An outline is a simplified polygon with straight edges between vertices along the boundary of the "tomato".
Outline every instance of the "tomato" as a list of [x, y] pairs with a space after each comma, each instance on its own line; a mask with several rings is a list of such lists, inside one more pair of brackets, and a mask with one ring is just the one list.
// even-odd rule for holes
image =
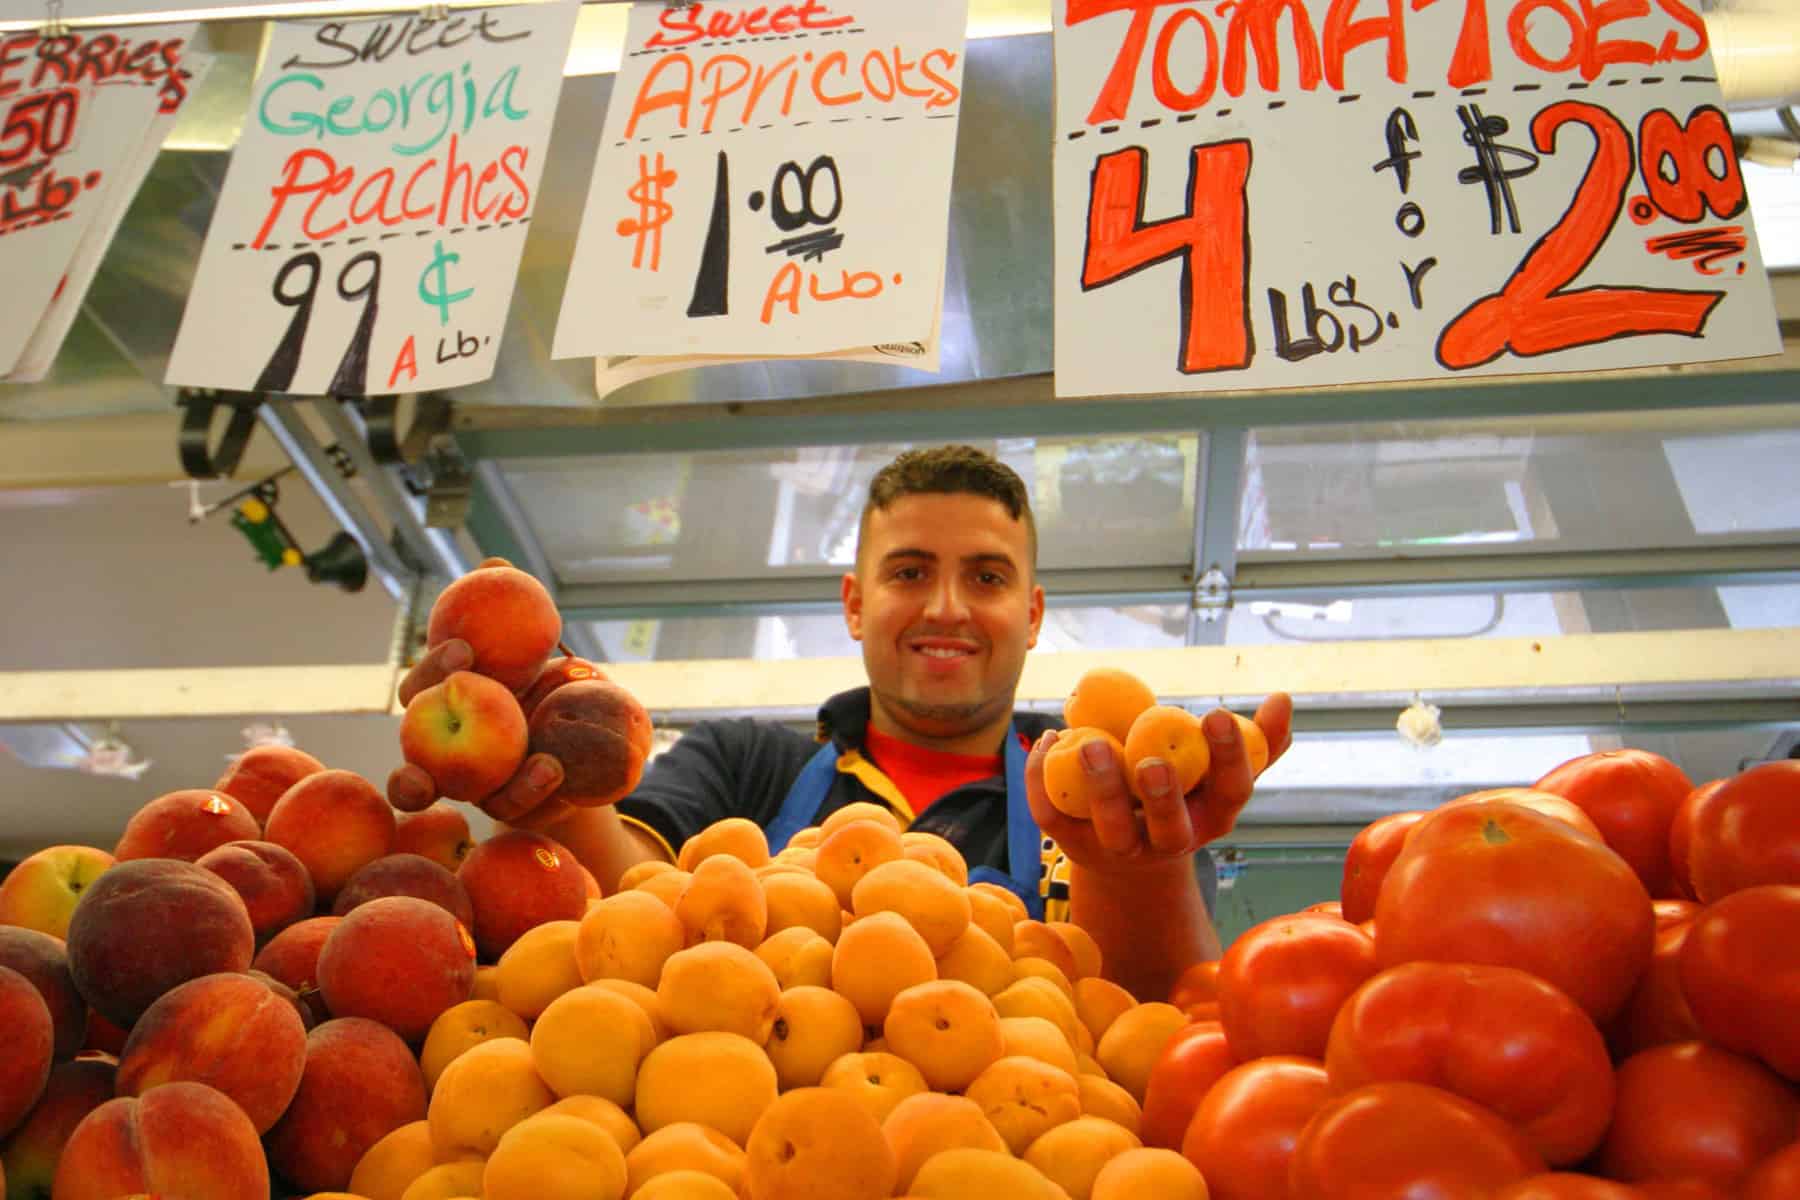
[[1383, 1081], [1333, 1097], [1304, 1128], [1290, 1163], [1288, 1196], [1293, 1200], [1349, 1200], [1353, 1197], [1479, 1197], [1544, 1170], [1543, 1161], [1517, 1129], [1485, 1108], [1450, 1092], [1419, 1083]]
[[1645, 1200], [1735, 1200], [1732, 1194], [1712, 1181], [1698, 1177], [1647, 1179], [1636, 1185]]
[[1492, 1200], [1641, 1200], [1642, 1194], [1636, 1187], [1590, 1175], [1570, 1173], [1547, 1173], [1530, 1177], [1508, 1186], [1494, 1195]]
[[1377, 906], [1375, 944], [1382, 967], [1418, 960], [1477, 962], [1523, 969], [1561, 989], [1597, 1022], [1607, 1021], [1623, 1004], [1650, 960], [1654, 920], [1648, 893], [1626, 862], [1602, 843], [1540, 813], [1501, 801], [1438, 810], [1416, 827], [1384, 883]]
[[1417, 961], [1385, 970], [1363, 985], [1341, 1008], [1332, 1029], [1325, 1062], [1333, 1087], [1342, 1092], [1381, 1081], [1411, 1081], [1450, 1091], [1487, 1108], [1516, 1127], [1548, 1164], [1567, 1165], [1581, 1160], [1600, 1142], [1611, 1116], [1615, 1088], [1612, 1063], [1597, 1027], [1571, 999], [1537, 977], [1508, 967]]
[[1658, 929], [1655, 936], [1651, 962], [1625, 1006], [1607, 1028], [1608, 1043], [1616, 1058], [1622, 1059], [1658, 1045], [1701, 1040], [1703, 1036], [1682, 990], [1678, 968], [1680, 951], [1691, 928], [1691, 922], [1681, 922]]
[[1693, 787], [1679, 767], [1664, 757], [1644, 750], [1625, 749], [1588, 754], [1560, 765], [1534, 784], [1534, 788], [1564, 797], [1582, 808], [1598, 827], [1605, 842], [1629, 863], [1653, 898], [1676, 897], [1669, 855], [1670, 830], [1677, 809]]
[[1216, 959], [1194, 963], [1183, 971], [1171, 991], [1169, 1003], [1178, 1008], [1185, 1008], [1191, 1004], [1216, 1000], [1219, 963]]
[[1676, 891], [1680, 897], [1692, 899], [1696, 896], [1692, 885], [1690, 865], [1693, 830], [1698, 811], [1727, 780], [1720, 778], [1695, 787], [1677, 809], [1670, 831], [1670, 856], [1671, 872]]
[[1591, 837], [1605, 841], [1602, 831], [1579, 806], [1557, 794], [1528, 788], [1511, 787], [1484, 790], [1459, 797], [1445, 803], [1440, 808], [1466, 804], [1502, 801], [1518, 804], [1563, 821]]
[[1709, 904], [1735, 891], [1760, 884], [1800, 884], [1800, 759], [1758, 765], [1728, 780], [1695, 806], [1689, 868], [1696, 897]]
[[1800, 1081], [1800, 887], [1767, 885], [1737, 891], [1707, 908], [1692, 920], [1678, 963], [1680, 986], [1696, 1022], [1707, 1038], [1722, 1047], [1758, 1057], [1786, 1078]]
[[1166, 1043], [1149, 1076], [1140, 1121], [1140, 1135], [1146, 1145], [1178, 1150], [1188, 1125], [1200, 1103], [1215, 1082], [1238, 1063], [1230, 1051], [1222, 1026], [1213, 1020], [1184, 1026]]
[[1800, 1142], [1796, 1142], [1766, 1158], [1754, 1168], [1744, 1181], [1740, 1195], [1742, 1200], [1793, 1200], [1800, 1195]]
[[1220, 961], [1219, 988], [1220, 1017], [1233, 1053], [1240, 1062], [1271, 1054], [1292, 1054], [1322, 1059], [1333, 1021], [1342, 1002], [1376, 971], [1374, 940], [1356, 926], [1317, 915], [1278, 918], [1250, 928], [1236, 939]]
[[1793, 1141], [1800, 1118], [1800, 1100], [1782, 1079], [1756, 1061], [1705, 1043], [1691, 1042], [1653, 1048], [1628, 1058], [1617, 1070], [1618, 1091], [1613, 1122], [1601, 1145], [1595, 1164], [1608, 1177], [1631, 1181], [1695, 1176], [1730, 1190], [1757, 1162]]
[[1341, 914], [1348, 922], [1361, 923], [1374, 915], [1378, 895], [1383, 881], [1394, 860], [1400, 853], [1412, 828], [1428, 814], [1422, 811], [1407, 811], [1381, 817], [1364, 828], [1356, 835], [1347, 851], [1340, 892]]
[[1319, 902], [1308, 906], [1302, 911], [1306, 913], [1314, 913], [1343, 919], [1341, 902], [1336, 900], [1328, 900]]
[[1293, 1056], [1274, 1056], [1242, 1064], [1225, 1074], [1204, 1097], [1182, 1140], [1181, 1153], [1201, 1171], [1208, 1185], [1210, 1200], [1281, 1200], [1288, 1195], [1288, 1167], [1302, 1129], [1329, 1098], [1332, 1091], [1322, 1063]]
[[1684, 923], [1690, 920], [1701, 911], [1702, 906], [1693, 901], [1680, 899], [1653, 900], [1652, 908], [1657, 929], [1667, 928], [1671, 925]]

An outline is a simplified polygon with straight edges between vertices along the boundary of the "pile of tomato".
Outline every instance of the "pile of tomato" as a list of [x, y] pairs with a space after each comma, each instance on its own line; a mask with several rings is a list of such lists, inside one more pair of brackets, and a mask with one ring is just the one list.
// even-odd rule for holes
[[1765, 764], [1696, 788], [1671, 761], [1638, 749], [1591, 754], [1562, 765], [1532, 786], [1464, 795], [1435, 810], [1387, 815], [1364, 828], [1348, 850], [1340, 898], [1253, 926], [1219, 960], [1189, 970], [1170, 998], [1192, 1021], [1168, 1043], [1149, 1082], [1141, 1124], [1145, 1143], [1177, 1149], [1203, 1170], [1213, 1200], [1800, 1200], [1800, 760]]

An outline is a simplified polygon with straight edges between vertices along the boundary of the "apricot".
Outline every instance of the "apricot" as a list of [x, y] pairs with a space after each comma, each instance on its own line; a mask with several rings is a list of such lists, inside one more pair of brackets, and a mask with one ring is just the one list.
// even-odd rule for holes
[[746, 818], [727, 818], [713, 823], [683, 843], [677, 862], [678, 868], [692, 872], [703, 860], [717, 854], [731, 855], [753, 869], [770, 863], [770, 853], [766, 836], [760, 825]]
[[641, 878], [634, 886], [632, 890], [646, 893], [656, 898], [672, 911], [691, 878], [691, 873], [673, 868]]
[[671, 1171], [651, 1178], [639, 1189], [631, 1194], [634, 1200], [737, 1200], [737, 1194], [717, 1177], [700, 1171], [683, 1169]]
[[632, 792], [638, 785], [651, 750], [652, 728], [648, 712], [626, 689], [602, 679], [572, 681], [556, 689], [536, 707], [529, 720], [527, 754], [549, 753], [564, 765], [564, 780], [556, 795], [566, 801], [586, 808], [613, 804]]
[[1002, 1195], [1012, 1200], [1064, 1200], [1065, 1194], [1030, 1165], [1005, 1153], [982, 1149], [957, 1148], [945, 1151], [926, 1161], [915, 1177], [911, 1193], [918, 1200], [977, 1200]]
[[560, 641], [561, 621], [551, 594], [531, 575], [510, 566], [493, 566], [474, 569], [449, 584], [436, 598], [427, 621], [427, 645], [431, 648], [454, 638], [468, 643], [474, 655], [474, 668], [516, 692], [531, 686]]
[[616, 979], [602, 979], [593, 981], [585, 986], [612, 991], [632, 1001], [645, 1018], [643, 1028], [650, 1030], [645, 1046], [650, 1046], [668, 1038], [670, 1032], [663, 1018], [661, 1003], [654, 990], [631, 981]]
[[641, 891], [622, 890], [591, 907], [580, 920], [575, 945], [575, 961], [583, 981], [618, 977], [654, 988], [660, 977], [666, 960], [686, 945], [686, 929], [672, 910], [656, 898]]
[[539, 1076], [561, 1098], [583, 1095], [602, 1097], [623, 1108], [632, 1105], [639, 1063], [652, 1047], [643, 1033], [644, 1016], [629, 999], [608, 989], [582, 986], [559, 997], [548, 1006], [532, 1028], [529, 1037], [532, 1061]]
[[1181, 1010], [1165, 1003], [1153, 1002], [1139, 1005], [1120, 1015], [1099, 1040], [1095, 1056], [1112, 1079], [1124, 1087], [1142, 1104], [1151, 1071], [1170, 1037], [1187, 1023], [1187, 1017]]
[[672, 909], [685, 928], [687, 944], [691, 946], [701, 942], [726, 941], [751, 951], [762, 942], [767, 926], [767, 904], [762, 884], [742, 861], [731, 855], [712, 855], [696, 865]]
[[1139, 1104], [1126, 1089], [1106, 1078], [1104, 1074], [1082, 1071], [1076, 1078], [1082, 1114], [1107, 1120], [1141, 1137], [1141, 1110]]
[[1121, 763], [1125, 762], [1125, 750], [1119, 740], [1106, 730], [1090, 726], [1074, 728], [1060, 734], [1043, 758], [1043, 779], [1047, 797], [1054, 808], [1068, 816], [1083, 820], [1090, 819], [1092, 801], [1097, 793], [1095, 779], [1089, 773], [1081, 752], [1082, 747], [1091, 742], [1101, 742], [1109, 745]]
[[574, 1116], [540, 1113], [515, 1124], [502, 1137], [487, 1161], [481, 1182], [483, 1200], [622, 1200], [627, 1177], [624, 1155], [615, 1140], [600, 1127]]
[[269, 841], [247, 840], [222, 845], [200, 856], [195, 864], [218, 875], [239, 894], [250, 917], [256, 943], [259, 947], [286, 927], [313, 915], [317, 899], [311, 877], [303, 863], [290, 850]]
[[547, 922], [526, 931], [503, 953], [497, 966], [497, 987], [501, 1003], [528, 1021], [536, 1019], [554, 1000], [583, 983], [576, 952], [579, 923], [571, 920]]
[[1262, 773], [1268, 765], [1270, 749], [1266, 735], [1253, 719], [1231, 712], [1232, 718], [1237, 724], [1252, 778]]
[[974, 1100], [935, 1092], [924, 1092], [902, 1098], [882, 1122], [882, 1132], [892, 1152], [897, 1172], [897, 1192], [909, 1194], [922, 1164], [943, 1151], [956, 1148], [977, 1148], [1006, 1154], [1006, 1142]]
[[355, 1166], [347, 1185], [348, 1194], [372, 1200], [401, 1200], [408, 1186], [436, 1164], [430, 1140], [428, 1121], [421, 1119], [398, 1127], [382, 1137], [367, 1149]]
[[827, 1068], [840, 1057], [862, 1050], [863, 1028], [858, 1014], [848, 1000], [827, 988], [815, 986], [800, 986], [781, 991], [765, 1050], [776, 1070], [781, 1089], [817, 1086]]
[[1016, 980], [993, 997], [993, 1005], [1002, 1017], [1039, 1017], [1053, 1024], [1073, 1051], [1081, 1051], [1081, 1036], [1087, 1032], [1080, 1022], [1073, 1001], [1051, 981], [1035, 976], [1027, 976]]
[[645, 1136], [626, 1156], [627, 1177], [626, 1196], [640, 1197], [651, 1181], [667, 1175], [698, 1173], [720, 1180], [734, 1198], [738, 1195], [745, 1168], [745, 1151], [718, 1130], [696, 1122], [673, 1122]]
[[1089, 975], [1074, 981], [1074, 999], [1077, 1015], [1097, 1043], [1118, 1016], [1136, 1006], [1136, 1001], [1128, 991], [1116, 984], [1097, 975]]
[[210, 789], [185, 789], [161, 795], [140, 807], [129, 820], [113, 852], [115, 861], [148, 858], [171, 858], [193, 862], [211, 850], [234, 841], [258, 839], [262, 826], [244, 805], [229, 794]]
[[1072, 980], [1081, 974], [1069, 943], [1059, 936], [1048, 923], [1027, 919], [1015, 922], [1012, 953], [1015, 960], [1028, 957], [1043, 959], [1055, 965], [1063, 974], [1066, 980]]
[[1039, 1016], [1009, 1017], [1001, 1016], [1000, 1023], [1002, 1035], [1005, 1045], [1005, 1055], [1025, 1055], [1037, 1058], [1072, 1075], [1080, 1074], [1080, 1069], [1076, 1054], [1062, 1030], [1054, 1022]]
[[493, 1152], [503, 1134], [522, 1120], [550, 1106], [558, 1097], [537, 1073], [531, 1048], [524, 1040], [501, 1037], [471, 1047], [444, 1068], [432, 1092], [426, 1113], [435, 1154], [441, 1162], [467, 1157], [484, 1158]]
[[1208, 1200], [1209, 1188], [1199, 1169], [1183, 1156], [1171, 1150], [1158, 1148], [1139, 1148], [1123, 1151], [1101, 1168], [1094, 1181], [1088, 1200], [1136, 1200], [1140, 1197], [1154, 1196], [1161, 1200]]
[[481, 1195], [485, 1164], [479, 1160], [465, 1159], [433, 1165], [414, 1180], [402, 1193], [401, 1200], [464, 1200]]
[[507, 1037], [523, 1040], [529, 1037], [529, 1030], [524, 1020], [511, 1009], [494, 1000], [470, 999], [446, 1009], [432, 1023], [420, 1052], [420, 1064], [429, 1091], [434, 1089], [444, 1069], [466, 1050], [496, 1038]]
[[905, 858], [876, 866], [863, 875], [852, 889], [852, 910], [859, 918], [883, 911], [899, 914], [922, 936], [934, 957], [944, 954], [971, 924], [971, 906], [961, 887], [930, 866]]
[[1034, 1058], [1022, 1055], [997, 1058], [968, 1084], [964, 1095], [978, 1105], [1014, 1155], [1023, 1155], [1027, 1147], [1047, 1131], [1080, 1115], [1079, 1090], [1073, 1075]]
[[[858, 820], [868, 820], [883, 825], [897, 834], [902, 833], [904, 826], [898, 815], [886, 805], [867, 801], [856, 801], [832, 811], [818, 826], [820, 842], [842, 827]], [[806, 843], [797, 843], [795, 839], [790, 839], [790, 845]]]
[[1012, 923], [1028, 919], [1029, 913], [1022, 899], [1009, 889], [998, 884], [984, 881], [968, 885], [970, 891], [988, 896], [1005, 905], [1012, 914]]
[[884, 1200], [893, 1194], [897, 1172], [896, 1163], [880, 1125], [866, 1111], [847, 1105], [830, 1089], [803, 1086], [780, 1097], [760, 1117], [747, 1141], [744, 1183], [750, 1200]]
[[529, 929], [550, 921], [579, 920], [586, 911], [586, 890], [576, 857], [555, 840], [528, 831], [513, 829], [496, 834], [472, 850], [457, 873], [474, 907], [475, 920], [472, 932], [483, 961], [497, 961], [507, 948]]
[[798, 869], [764, 877], [760, 881], [766, 899], [767, 915], [765, 939], [790, 928], [801, 927], [809, 929], [831, 943], [835, 942], [842, 929], [842, 910], [836, 895], [829, 886], [807, 871]]
[[1073, 986], [1068, 977], [1058, 966], [1046, 959], [1034, 956], [1024, 956], [1013, 960], [1012, 970], [1015, 981], [1031, 978], [1040, 979], [1051, 984], [1073, 1003], [1074, 993]]
[[269, 1169], [250, 1119], [225, 1095], [203, 1084], [179, 1080], [154, 1089], [140, 1097], [119, 1097], [97, 1106], [75, 1127], [62, 1151], [51, 1192], [59, 1200], [114, 1200], [121, 1196], [154, 1192], [189, 1200], [238, 1200], [269, 1195]]
[[[423, 1076], [409, 1048], [395, 1033], [379, 1023], [362, 1018], [346, 1017], [326, 1021], [307, 1033], [305, 1065], [298, 1091], [264, 1139], [270, 1165], [291, 1183], [307, 1191], [343, 1190], [365, 1152], [394, 1129], [426, 1117], [426, 1091]], [[158, 1087], [145, 1095], [147, 1101], [165, 1090]]]
[[[775, 1069], [760, 1045], [736, 1033], [709, 1031], [671, 1037], [652, 1050], [642, 1063], [637, 1082], [636, 1117], [647, 1136], [664, 1127], [679, 1122], [694, 1122], [714, 1128], [740, 1146], [746, 1141], [758, 1118], [777, 1097], [778, 1083]], [[706, 1087], [695, 1087], [695, 1080], [706, 1080]]]
[[1007, 955], [1010, 960], [1014, 947], [1014, 925], [1019, 920], [1026, 919], [1025, 906], [1009, 893], [1016, 906], [1010, 905], [979, 885], [972, 885], [963, 889], [970, 902], [972, 923], [981, 927]]
[[1184, 795], [1193, 790], [1205, 776], [1210, 765], [1210, 749], [1203, 732], [1201, 720], [1185, 709], [1173, 706], [1154, 705], [1139, 715], [1123, 743], [1126, 778], [1133, 795], [1143, 802], [1138, 780], [1138, 768], [1145, 760], [1155, 758], [1166, 762], [1173, 771], [1176, 794]]
[[478, 962], [469, 998], [499, 1002], [498, 975], [498, 968], [496, 964], [482, 964]]
[[904, 855], [899, 833], [892, 826], [871, 820], [852, 820], [828, 832], [818, 847], [814, 870], [819, 879], [832, 889], [842, 909], [853, 911], [853, 889], [862, 877], [877, 866], [902, 859]]
[[[818, 826], [809, 826], [798, 831], [790, 838], [786, 847], [779, 853], [784, 854], [789, 850], [800, 851], [817, 848], [823, 837], [823, 829]], [[881, 806], [868, 806], [891, 819], [893, 815]], [[898, 819], [892, 819], [892, 825], [898, 832], [899, 826]]]
[[968, 881], [968, 865], [961, 852], [945, 838], [929, 831], [908, 831], [901, 834], [902, 852], [907, 859], [921, 862], [936, 869], [959, 888], [966, 886]]
[[635, 1123], [624, 1109], [611, 1101], [596, 1095], [577, 1094], [563, 1098], [542, 1111], [539, 1115], [554, 1114], [577, 1117], [598, 1126], [610, 1135], [623, 1153], [628, 1154], [642, 1139], [642, 1135]]
[[[1142, 1146], [1139, 1137], [1114, 1122], [1091, 1116], [1080, 1116], [1049, 1128], [1030, 1144], [1021, 1157], [1047, 1179], [1062, 1188], [1072, 1200], [1089, 1200], [1095, 1179], [1110, 1160], [1119, 1154]], [[1133, 1196], [1160, 1196], [1160, 1192], [1144, 1191]]]
[[471, 901], [465, 888], [452, 871], [420, 854], [392, 853], [375, 860], [358, 870], [340, 890], [332, 907], [333, 915], [344, 916], [358, 906], [371, 900], [391, 896], [408, 896], [428, 901], [441, 907], [466, 928], [472, 928], [474, 917]]
[[257, 821], [260, 830], [277, 800], [295, 783], [307, 776], [325, 770], [325, 764], [295, 747], [271, 744], [252, 747], [234, 759], [211, 789], [226, 793], [241, 803]]
[[923, 937], [902, 917], [892, 912], [880, 912], [861, 918], [841, 933], [832, 958], [832, 987], [850, 1000], [867, 1026], [881, 1026], [895, 997], [907, 987], [937, 979], [936, 961]]
[[959, 939], [937, 960], [939, 979], [953, 979], [969, 984], [986, 995], [992, 996], [1014, 982], [1013, 962], [999, 945], [981, 926], [972, 923]]
[[831, 943], [807, 927], [793, 927], [769, 936], [756, 951], [757, 957], [770, 967], [783, 990], [798, 986], [809, 985], [829, 988], [831, 984], [831, 967], [834, 951]]
[[669, 957], [656, 990], [663, 1019], [670, 1031], [678, 1035], [712, 1031], [737, 1033], [759, 1046], [768, 1039], [782, 991], [773, 971], [752, 952], [732, 942], [703, 942]]
[[439, 1015], [470, 997], [475, 967], [475, 947], [465, 928], [442, 907], [414, 897], [394, 896], [369, 901], [353, 910], [331, 931], [318, 954], [318, 984], [328, 1009], [337, 1016], [364, 1017], [382, 1022], [410, 1043], [422, 1041]]
[[1089, 670], [1080, 677], [1064, 702], [1063, 715], [1066, 724], [1071, 730], [1087, 727], [1099, 729], [1119, 742], [1125, 740], [1133, 724], [1142, 712], [1156, 705], [1156, 697], [1148, 685], [1131, 673], [1118, 668], [1098, 667]]
[[1064, 972], [1070, 981], [1102, 974], [1103, 967], [1102, 956], [1098, 944], [1086, 930], [1071, 921], [1047, 922], [1049, 931], [1063, 941], [1074, 961], [1075, 969], [1073, 973]]
[[1001, 1056], [1004, 1044], [995, 1007], [986, 995], [968, 984], [952, 980], [939, 980], [911, 986], [894, 997], [882, 1029], [890, 1051], [913, 1063], [933, 1090], [959, 1093]]
[[820, 1086], [845, 1091], [851, 1100], [860, 1105], [879, 1121], [884, 1121], [888, 1114], [906, 1097], [928, 1092], [927, 1083], [918, 1068], [906, 1060], [886, 1051], [872, 1051], [866, 1048], [862, 1051], [841, 1056], [827, 1067], [820, 1081]]

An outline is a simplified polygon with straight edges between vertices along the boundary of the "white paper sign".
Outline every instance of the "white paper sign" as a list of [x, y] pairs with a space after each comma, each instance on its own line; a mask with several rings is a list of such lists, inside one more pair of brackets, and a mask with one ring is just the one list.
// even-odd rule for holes
[[546, 5], [458, 11], [440, 22], [412, 13], [367, 20], [276, 24], [210, 228], [168, 369], [168, 383], [260, 392], [353, 395], [453, 387], [483, 380], [492, 373], [537, 192], [577, 4], [565, 0]]
[[83, 30], [48, 39], [33, 31], [0, 36], [0, 280], [0, 376], [12, 372], [41, 326], [56, 326], [55, 305], [79, 305], [93, 271], [69, 270], [89, 231], [100, 224], [104, 241], [142, 177], [132, 171], [161, 108], [176, 109], [188, 93], [194, 77], [183, 61], [193, 25], [141, 27], [125, 31]]
[[1227, 6], [1166, 0], [1054, 0], [1057, 101], [1054, 154], [1057, 394], [1161, 393], [1614, 368], [1771, 354], [1780, 348], [1775, 316], [1697, 4], [1684, 0], [1606, 7], [1525, 0], [1422, 6], [1351, 0], [1248, 0]]
[[614, 85], [553, 346], [554, 357], [645, 355], [806, 355], [928, 337], [941, 299], [953, 158], [960, 106], [967, 0], [803, 0], [777, 7], [764, 3], [637, 4], [631, 14], [623, 66]]

